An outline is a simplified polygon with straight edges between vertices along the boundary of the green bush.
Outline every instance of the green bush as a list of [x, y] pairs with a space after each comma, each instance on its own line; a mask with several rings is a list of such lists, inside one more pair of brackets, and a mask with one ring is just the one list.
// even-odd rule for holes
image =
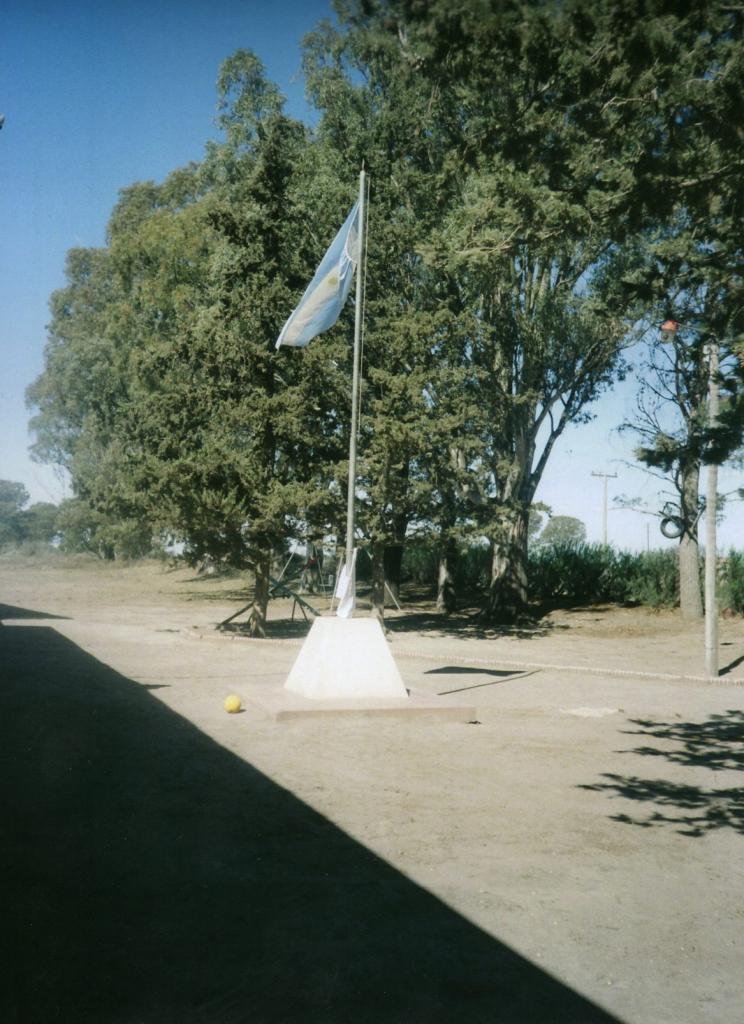
[[676, 548], [671, 548], [644, 553], [634, 556], [634, 564], [629, 569], [627, 599], [651, 607], [673, 607], [679, 605], [679, 587], [678, 552]]
[[621, 602], [628, 599], [628, 575], [633, 567], [634, 556], [626, 553], [618, 553], [606, 545], [581, 542], [564, 542], [534, 549], [528, 555], [528, 588], [531, 599], [540, 603], [562, 600], [573, 603], [604, 601], [609, 602]]
[[[530, 549], [528, 557], [528, 585], [530, 600], [540, 604], [605, 602], [614, 603], [631, 602], [654, 608], [679, 606], [678, 551], [676, 547], [641, 553], [622, 552], [601, 544], [567, 542]], [[461, 544], [454, 570], [455, 582], [459, 593], [486, 589], [490, 574], [490, 552], [488, 546]], [[403, 579], [436, 587], [438, 567], [438, 548], [434, 541], [419, 540], [406, 545], [403, 558]], [[723, 563], [720, 573], [720, 607], [724, 610], [744, 615], [744, 553], [731, 550]]]
[[565, 543], [536, 549], [530, 553], [528, 564], [528, 584], [531, 599], [541, 603], [561, 600], [573, 603], [594, 602], [635, 602], [653, 607], [678, 605], [679, 595], [677, 556], [676, 549], [672, 549], [636, 554], [616, 551], [612, 548], [601, 544]]
[[737, 614], [744, 615], [744, 553], [731, 550], [724, 560], [720, 572], [720, 606], [722, 610]]

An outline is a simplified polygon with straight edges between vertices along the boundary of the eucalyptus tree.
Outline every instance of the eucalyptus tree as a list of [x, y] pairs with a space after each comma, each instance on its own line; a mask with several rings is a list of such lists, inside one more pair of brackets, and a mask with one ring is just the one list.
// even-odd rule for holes
[[619, 243], [630, 225], [635, 166], [644, 143], [643, 119], [614, 102], [609, 28], [595, 18], [589, 5], [472, 2], [456, 5], [399, 3], [365, 5], [377, 12], [376, 30], [398, 43], [401, 66], [411, 68], [430, 98], [428, 133], [436, 138], [454, 187], [421, 250], [431, 271], [454, 280], [476, 407], [480, 444], [467, 461], [468, 469], [487, 481], [472, 512], [493, 545], [492, 578], [485, 613], [491, 619], [511, 618], [526, 604], [526, 560], [529, 509], [556, 440], [568, 424], [587, 418], [587, 406], [622, 372], [621, 343], [625, 333], [624, 310], [604, 302], [603, 289], [624, 257]]
[[431, 127], [431, 90], [406, 62], [406, 50], [382, 28], [376, 15], [369, 18], [363, 5], [337, 4], [341, 28], [323, 25], [306, 40], [305, 67], [309, 97], [322, 115], [315, 135], [325, 162], [340, 182], [354, 182], [363, 163], [371, 183], [366, 288], [363, 381], [361, 414], [360, 487], [362, 505], [358, 521], [369, 542], [374, 568], [374, 604], [382, 611], [384, 576], [396, 588], [403, 545], [409, 529], [433, 517], [437, 504], [432, 453], [448, 453], [452, 431], [459, 431], [462, 424], [442, 415], [437, 398], [446, 390], [440, 375], [442, 349], [448, 347], [452, 329], [449, 301], [437, 276], [427, 270], [419, 249], [442, 212], [450, 184], [440, 137]]
[[[430, 97], [427, 135], [447, 152], [446, 166], [457, 188], [422, 250], [431, 269], [445, 271], [458, 281], [463, 317], [469, 319], [470, 353], [480, 386], [481, 449], [471, 466], [490, 477], [480, 512], [483, 530], [493, 541], [492, 581], [485, 613], [491, 619], [510, 618], [524, 606], [526, 595], [525, 557], [529, 506], [557, 438], [569, 423], [588, 419], [588, 407], [622, 370], [621, 348], [641, 294], [632, 286], [638, 237], [656, 229], [674, 214], [674, 189], [666, 190], [673, 176], [689, 203], [723, 173], [729, 182], [741, 181], [740, 160], [726, 141], [727, 158], [710, 175], [705, 168], [703, 139], [714, 139], [701, 125], [710, 112], [717, 142], [740, 134], [737, 108], [739, 10], [692, 3], [682, 7], [655, 0], [628, 6], [611, 2], [463, 2], [398, 0], [354, 6], [350, 26], [366, 40], [382, 37], [378, 50], [398, 53], [398, 65], [411, 71]], [[688, 127], [701, 136], [691, 147], [684, 140]], [[696, 91], [708, 99], [692, 104]]]
[[36, 438], [31, 453], [37, 460], [57, 464], [72, 472], [75, 453], [85, 434], [97, 420], [102, 425], [118, 387], [116, 346], [108, 334], [108, 314], [115, 299], [116, 288], [107, 249], [76, 249], [68, 251], [65, 270], [67, 285], [50, 296], [51, 319], [44, 357], [44, 370], [27, 390], [27, 402], [36, 412], [29, 425]]
[[[118, 417], [127, 394], [127, 365], [131, 349], [128, 338], [123, 345], [115, 327], [122, 292], [107, 248], [69, 250], [66, 266], [67, 285], [53, 293], [50, 303], [51, 317], [42, 373], [27, 389], [27, 403], [35, 412], [29, 425], [36, 438], [31, 449], [32, 459], [62, 467], [69, 475], [76, 498], [74, 507], [86, 510], [87, 517], [99, 523], [106, 520], [106, 512], [94, 508], [96, 497], [105, 491], [107, 508], [111, 512], [112, 479], [122, 477], [116, 437]], [[125, 532], [135, 532], [146, 538], [148, 550], [151, 530], [141, 509], [128, 507], [125, 511], [118, 507], [113, 513]], [[116, 557], [116, 545], [106, 543], [99, 549], [104, 557]]]
[[671, 346], [661, 346], [657, 339], [651, 344], [648, 359], [643, 366], [641, 384], [637, 396], [634, 417], [622, 428], [634, 433], [639, 442], [635, 455], [653, 473], [659, 473], [663, 482], [671, 482], [677, 497], [678, 519], [682, 527], [679, 539], [679, 591], [682, 616], [689, 619], [700, 619], [703, 613], [699, 565], [698, 527], [700, 518], [699, 495], [699, 480], [701, 465], [701, 442], [705, 429], [708, 376], [698, 345], [691, 349], [675, 340]]
[[[664, 29], [673, 34], [677, 58], [665, 77], [665, 89], [654, 114], [660, 138], [653, 173], [647, 177], [648, 194], [658, 215], [638, 237], [633, 264], [619, 285], [645, 307], [653, 328], [637, 412], [630, 425], [640, 439], [638, 457], [652, 472], [660, 472], [677, 490], [682, 531], [680, 539], [680, 599], [683, 616], [701, 616], [697, 532], [699, 517], [699, 475], [704, 463], [723, 463], [744, 440], [744, 245], [740, 228], [744, 211], [744, 115], [740, 100], [744, 84], [744, 9], [738, 6], [692, 4], [670, 16]], [[715, 345], [719, 367], [715, 379], [722, 399], [720, 425], [710, 432], [707, 401], [711, 352]], [[680, 322], [671, 344], [661, 344], [659, 325], [668, 318]]]
[[[365, 157], [377, 182], [375, 233], [370, 234], [368, 407], [365, 446], [372, 544], [398, 543], [427, 500], [445, 514], [443, 537], [452, 533], [454, 503], [436, 483], [448, 458], [470, 479], [471, 507], [455, 511], [454, 520], [474, 522], [495, 544], [487, 616], [512, 616], [526, 601], [527, 517], [534, 493], [557, 436], [618, 373], [622, 318], [601, 301], [600, 284], [618, 257], [612, 229], [627, 219], [626, 194], [639, 133], [629, 134], [626, 116], [617, 117], [594, 64], [598, 30], [566, 17], [561, 4], [473, 3], [460, 4], [339, 3], [341, 32], [327, 27], [310, 39], [307, 62], [311, 98], [323, 112], [319, 133], [330, 148], [347, 155], [347, 167]], [[445, 309], [459, 355], [441, 349], [426, 319]], [[432, 404], [455, 368], [469, 403]], [[604, 155], [595, 130], [603, 123], [616, 142], [611, 154]], [[450, 432], [435, 445], [421, 446], [432, 422]]]
[[[679, 523], [679, 582], [680, 606], [683, 617], [693, 619], [702, 617], [703, 609], [700, 586], [699, 528], [702, 510], [699, 488], [701, 470], [707, 461], [724, 462], [741, 440], [741, 434], [731, 430], [731, 419], [722, 430], [711, 433], [709, 415], [709, 391], [711, 379], [711, 344], [714, 339], [708, 332], [694, 328], [697, 313], [704, 317], [710, 300], [709, 293], [699, 307], [688, 290], [677, 302], [676, 308], [685, 310], [686, 326], [681, 325], [664, 340], [657, 324], [652, 331], [646, 355], [641, 364], [641, 379], [633, 416], [622, 428], [637, 438], [636, 457], [650, 473], [672, 488], [676, 498], [675, 520]], [[731, 341], [715, 339], [717, 368], [713, 376], [722, 406], [728, 413], [736, 409], [742, 360]]]
[[[66, 267], [67, 285], [51, 295], [51, 319], [42, 373], [27, 390], [27, 403], [37, 410], [30, 423], [36, 439], [31, 451], [34, 458], [62, 466], [70, 475], [78, 509], [86, 508], [90, 520], [109, 524], [112, 536], [124, 538], [122, 551], [133, 551], [130, 539], [136, 536], [139, 548], [148, 551], [155, 521], [135, 483], [138, 460], [126, 437], [137, 392], [135, 368], [141, 352], [176, 331], [185, 308], [193, 306], [193, 289], [205, 243], [202, 226], [187, 239], [188, 231], [173, 229], [174, 215], [192, 204], [199, 190], [193, 167], [173, 174], [161, 186], [146, 181], [123, 190], [108, 224], [106, 248], [69, 250]], [[107, 542], [102, 548], [113, 557], [119, 544]], [[181, 222], [190, 215], [181, 213]]]

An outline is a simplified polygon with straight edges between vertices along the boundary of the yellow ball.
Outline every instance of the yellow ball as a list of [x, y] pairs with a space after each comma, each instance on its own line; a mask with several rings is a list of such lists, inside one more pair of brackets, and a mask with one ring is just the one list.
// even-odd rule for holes
[[229, 713], [236, 713], [240, 711], [242, 706], [240, 698], [237, 695], [231, 694], [224, 700], [224, 709]]

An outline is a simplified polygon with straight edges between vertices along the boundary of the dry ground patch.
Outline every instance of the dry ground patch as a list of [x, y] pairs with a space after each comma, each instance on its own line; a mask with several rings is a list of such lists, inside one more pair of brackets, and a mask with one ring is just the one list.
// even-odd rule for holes
[[[533, 630], [481, 632], [466, 615], [445, 622], [424, 602], [390, 617], [390, 640], [407, 684], [478, 708], [478, 724], [317, 720], [278, 725], [251, 711], [228, 717], [221, 702], [231, 690], [248, 702], [255, 688], [280, 685], [296, 654], [293, 639], [258, 643], [215, 635], [211, 627], [241, 605], [242, 581], [202, 579], [189, 570], [136, 566], [14, 564], [0, 565], [2, 857], [8, 971], [0, 1002], [2, 1020], [25, 1022], [375, 1022], [676, 1022], [729, 1024], [742, 1018], [744, 688], [740, 687], [744, 634], [740, 620], [722, 624], [722, 663], [732, 667], [718, 684], [687, 681], [700, 670], [702, 637], [671, 615], [604, 608], [555, 613]], [[271, 606], [287, 637], [291, 602]]]

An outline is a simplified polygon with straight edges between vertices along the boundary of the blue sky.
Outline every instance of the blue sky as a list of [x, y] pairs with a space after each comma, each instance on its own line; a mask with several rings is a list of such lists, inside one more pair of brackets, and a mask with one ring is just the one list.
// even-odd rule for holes
[[[202, 157], [205, 141], [217, 136], [215, 84], [221, 62], [238, 48], [254, 49], [288, 99], [287, 111], [308, 120], [313, 116], [304, 101], [300, 70], [302, 37], [332, 10], [324, 0], [213, 0], [157, 0], [116, 3], [85, 0], [9, 0], [3, 11], [3, 57], [0, 69], [0, 111], [7, 116], [0, 143], [0, 478], [23, 481], [35, 502], [65, 497], [65, 484], [48, 468], [30, 461], [24, 390], [42, 370], [49, 295], [64, 283], [64, 256], [70, 247], [103, 245], [106, 224], [119, 190], [139, 180], [162, 180], [171, 170]], [[595, 403], [596, 419], [589, 425], [569, 428], [556, 447], [537, 495], [559, 514], [576, 516], [586, 524], [590, 540], [602, 538], [602, 481], [590, 472], [618, 472], [618, 479], [609, 481], [610, 506], [615, 494], [642, 495], [650, 507], [659, 507], [657, 483], [624, 466], [623, 460], [632, 460], [630, 441], [619, 436], [615, 428], [632, 412], [633, 380]], [[656, 521], [631, 511], [609, 511], [609, 540], [623, 547], [645, 548], [649, 521], [651, 546], [662, 544]], [[721, 531], [721, 547], [741, 543], [742, 505], [733, 503]], [[723, 473], [722, 490], [744, 485], [741, 474]]]

